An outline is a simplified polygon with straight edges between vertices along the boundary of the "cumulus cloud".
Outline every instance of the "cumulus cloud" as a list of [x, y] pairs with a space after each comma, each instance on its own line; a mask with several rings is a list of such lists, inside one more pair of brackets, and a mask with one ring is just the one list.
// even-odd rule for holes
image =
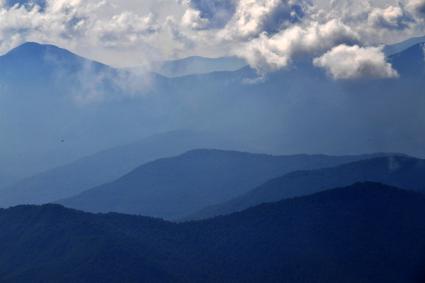
[[425, 0], [410, 0], [408, 4], [408, 7], [415, 13], [421, 17], [425, 17]]
[[371, 25], [377, 28], [392, 29], [401, 30], [407, 28], [412, 21], [412, 19], [401, 6], [389, 6], [385, 8], [373, 8], [368, 17], [368, 20]]
[[314, 65], [318, 67], [323, 68], [335, 79], [361, 79], [368, 78], [372, 79], [393, 78], [399, 77], [397, 71], [392, 68], [391, 64], [387, 62], [384, 54], [382, 48], [372, 47], [361, 47], [357, 45], [353, 46], [343, 45], [339, 45], [314, 60]]
[[[181, 0], [180, 2], [184, 5], [188, 7], [184, 17], [185, 24], [189, 24], [188, 21], [190, 19], [198, 22], [202, 22], [202, 28], [222, 28], [232, 17], [235, 12], [237, 4], [237, 0]], [[195, 23], [195, 29], [200, 28]]]
[[209, 24], [209, 20], [201, 16], [201, 11], [195, 9], [189, 8], [188, 8], [183, 16], [182, 20], [182, 24], [185, 26], [195, 30], [202, 29], [206, 28]]
[[263, 33], [259, 38], [250, 42], [243, 54], [244, 57], [251, 65], [262, 73], [273, 71], [286, 67], [290, 64], [294, 56], [305, 54], [314, 54], [319, 52], [323, 52], [336, 45], [344, 43], [352, 43], [357, 41], [357, 35], [347, 26], [336, 20], [332, 20], [324, 24], [312, 23], [306, 27], [297, 25], [286, 29], [272, 36]]
[[12, 7], [16, 5], [23, 5], [29, 7], [36, 5], [40, 7], [42, 9], [44, 9], [46, 5], [46, 0], [26, 0], [28, 1], [22, 0], [2, 0], [4, 1], [0, 1], [0, 5], [3, 5], [7, 7]]
[[357, 1], [341, 0], [197, 0], [95, 0], [88, 1], [77, 0], [0, 0], [0, 54], [25, 41], [33, 41], [50, 43], [73, 50], [81, 55], [117, 66], [131, 66], [163, 60], [195, 55], [214, 57], [233, 55], [245, 58], [252, 67], [262, 74], [291, 66], [301, 56], [320, 57], [339, 45], [379, 46], [422, 34], [425, 27], [425, 0], [401, 0], [397, 4], [392, 0], [361, 0]]
[[228, 22], [226, 27], [221, 34], [223, 38], [232, 40], [237, 39], [245, 39], [255, 37], [264, 32], [271, 34], [280, 31], [282, 27], [286, 24], [297, 22], [304, 15], [303, 6], [305, 6], [304, 1], [286, 0], [240, 0], [238, 4], [232, 19]]

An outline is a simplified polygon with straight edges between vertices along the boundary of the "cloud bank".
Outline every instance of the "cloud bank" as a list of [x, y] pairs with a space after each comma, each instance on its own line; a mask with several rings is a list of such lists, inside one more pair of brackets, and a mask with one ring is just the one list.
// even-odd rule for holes
[[[328, 72], [334, 79], [351, 78], [371, 77], [370, 71], [378, 71], [374, 78], [395, 77], [395, 71], [385, 59], [379, 46], [422, 34], [425, 29], [425, 0], [402, 0], [398, 2], [391, 0], [375, 0], [355, 2], [346, 0], [331, 1], [311, 0], [131, 0], [94, 0], [90, 1], [74, 0], [0, 0], [0, 52], [6, 52], [24, 41], [33, 41], [51, 43], [67, 48], [84, 56], [117, 66], [149, 65], [157, 61], [194, 55], [214, 57], [235, 55], [243, 58], [261, 74], [291, 67], [301, 57], [311, 58], [312, 63]], [[346, 70], [348, 58], [356, 61], [351, 71]], [[343, 53], [350, 55], [345, 60], [335, 60]]]

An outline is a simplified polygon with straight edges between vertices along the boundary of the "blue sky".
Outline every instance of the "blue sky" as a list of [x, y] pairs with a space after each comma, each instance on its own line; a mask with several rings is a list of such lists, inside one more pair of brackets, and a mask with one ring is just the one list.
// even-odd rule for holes
[[[25, 41], [33, 41], [58, 45], [84, 56], [116, 66], [149, 66], [157, 61], [194, 55], [214, 57], [232, 55], [242, 57], [253, 67], [262, 73], [291, 67], [299, 56], [311, 56], [315, 65], [323, 69], [336, 79], [355, 78], [373, 74], [381, 78], [398, 76], [396, 72], [386, 61], [381, 49], [382, 44], [397, 42], [415, 36], [424, 35], [425, 9], [425, 0], [405, 0], [401, 1], [383, 0], [378, 1], [318, 0], [226, 0], [77, 0], [0, 0], [0, 52], [4, 53]], [[342, 56], [351, 58], [355, 66], [338, 64]], [[368, 73], [358, 72], [370, 65]]]

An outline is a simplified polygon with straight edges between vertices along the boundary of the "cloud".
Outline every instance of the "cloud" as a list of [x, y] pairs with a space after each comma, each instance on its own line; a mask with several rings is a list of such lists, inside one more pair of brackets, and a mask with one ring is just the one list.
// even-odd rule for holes
[[[188, 9], [185, 14], [185, 21], [191, 19], [203, 23], [203, 28], [221, 28], [227, 24], [227, 23], [232, 17], [235, 12], [238, 0], [185, 0], [187, 1], [180, 1], [189, 8]], [[196, 29], [200, 27], [195, 26]]]
[[402, 0], [397, 4], [392, 0], [361, 0], [357, 1], [339, 0], [328, 1], [323, 0], [126, 0], [0, 0], [0, 54], [26, 41], [32, 41], [55, 44], [71, 50], [83, 56], [116, 66], [125, 67], [139, 65], [148, 65], [156, 61], [196, 55], [211, 57], [235, 55], [245, 58], [252, 67], [263, 73], [290, 67], [300, 56], [319, 57], [333, 48], [341, 44], [365, 46], [378, 46], [403, 40], [409, 37], [423, 35], [425, 20], [425, 0]]
[[361, 47], [357, 45], [353, 46], [344, 45], [340, 45], [335, 47], [320, 57], [314, 59], [314, 65], [318, 67], [323, 68], [335, 79], [372, 79], [397, 78], [398, 74], [386, 60], [385, 56], [381, 48], [373, 47]]
[[425, 42], [423, 45], [422, 43], [422, 49], [424, 62], [425, 60]]
[[413, 22], [413, 20], [406, 12], [401, 6], [389, 6], [385, 8], [373, 8], [368, 17], [368, 20], [371, 26], [373, 26], [376, 28], [391, 29], [400, 30], [408, 28], [409, 24]]
[[200, 11], [195, 9], [189, 8], [188, 8], [183, 16], [182, 20], [182, 24], [185, 26], [195, 30], [203, 29], [207, 27], [209, 23], [209, 19], [203, 18]]
[[349, 27], [336, 20], [332, 20], [324, 24], [321, 24], [313, 22], [306, 26], [295, 25], [280, 32], [272, 36], [268, 36], [265, 32], [257, 39], [249, 42], [247, 47], [241, 55], [246, 59], [248, 63], [262, 73], [273, 71], [286, 67], [290, 64], [294, 57], [298, 55], [313, 54], [323, 52], [336, 45], [344, 43], [352, 43], [357, 41], [357, 34], [352, 31]]
[[304, 1], [284, 0], [239, 0], [235, 13], [222, 32], [220, 36], [228, 40], [243, 39], [247, 39], [255, 37], [264, 32], [271, 34], [279, 32], [284, 25], [297, 22], [304, 14], [303, 7], [305, 6]]
[[95, 22], [91, 28], [86, 31], [90, 35], [96, 38], [100, 44], [109, 47], [121, 47], [124, 45], [134, 45], [141, 41], [145, 37], [156, 33], [160, 30], [160, 26], [157, 22], [155, 15], [151, 14], [143, 17], [131, 12], [125, 12], [112, 16], [112, 18], [107, 20], [99, 20]]
[[[45, 9], [46, 5], [46, 0], [4, 0], [3, 3], [4, 6], [8, 7], [12, 7], [16, 5], [21, 5], [29, 7], [36, 5], [40, 7], [42, 10]], [[1, 0], [0, 3], [1, 5]]]
[[410, 0], [408, 3], [408, 7], [415, 13], [419, 16], [421, 17], [425, 17], [425, 0]]

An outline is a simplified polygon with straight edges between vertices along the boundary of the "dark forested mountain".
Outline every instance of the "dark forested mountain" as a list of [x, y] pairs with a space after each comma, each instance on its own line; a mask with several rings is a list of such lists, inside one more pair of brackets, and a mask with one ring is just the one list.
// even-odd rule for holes
[[288, 198], [307, 195], [328, 189], [343, 186], [347, 186], [356, 182], [370, 181], [377, 182], [409, 189], [425, 193], [425, 160], [401, 156], [391, 156], [389, 157], [382, 157], [359, 161], [331, 168], [327, 168], [310, 171], [301, 171], [293, 172], [267, 182], [244, 195], [219, 205], [208, 207], [193, 215], [190, 219], [196, 219], [207, 218], [219, 215], [223, 215], [242, 210], [262, 203], [273, 202]]
[[135, 143], [106, 150], [83, 158], [71, 163], [22, 180], [13, 185], [0, 190], [0, 207], [4, 207], [21, 204], [42, 204], [73, 196], [92, 188], [113, 181], [145, 163], [161, 158], [178, 155], [190, 150], [200, 148], [234, 149], [244, 147], [241, 143], [228, 139], [224, 139], [212, 133], [188, 131], [175, 131], [149, 137]]
[[311, 196], [262, 205], [239, 213], [206, 221], [177, 224], [142, 217], [113, 214], [97, 215], [70, 210], [56, 205], [36, 206], [22, 206], [0, 211], [0, 282], [6, 282], [225, 282], [276, 282], [373, 283], [380, 282], [403, 283], [423, 283], [425, 266], [425, 199], [423, 195], [374, 183], [359, 183], [347, 188], [336, 189]]
[[168, 218], [176, 218], [188, 215], [206, 206], [220, 203], [240, 195], [270, 179], [301, 168], [306, 169], [323, 168], [365, 158], [367, 156], [349, 156], [337, 157], [317, 155], [276, 156], [216, 150], [195, 150], [179, 156], [160, 160], [141, 166], [130, 173], [115, 181], [92, 189], [77, 196], [60, 202], [66, 206], [92, 212], [118, 212]]

